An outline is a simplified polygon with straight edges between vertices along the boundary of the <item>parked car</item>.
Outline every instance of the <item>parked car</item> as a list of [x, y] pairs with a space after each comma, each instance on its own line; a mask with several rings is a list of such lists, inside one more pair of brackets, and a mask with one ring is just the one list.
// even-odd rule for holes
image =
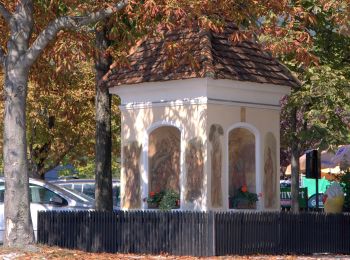
[[[30, 198], [30, 207], [33, 226], [35, 238], [37, 234], [37, 219], [38, 211], [53, 210], [88, 210], [94, 208], [94, 200], [87, 196], [78, 192], [66, 189], [41, 180], [33, 179], [29, 178]], [[4, 205], [5, 185], [5, 181], [3, 177], [0, 177], [0, 242], [3, 243], [3, 237], [5, 228], [4, 213]]]
[[[72, 189], [78, 191], [87, 195], [94, 199], [95, 197], [95, 180], [93, 179], [61, 179], [57, 180], [53, 180], [49, 182], [59, 186]], [[114, 179], [112, 182], [112, 190], [113, 202], [113, 206], [119, 208], [120, 206], [120, 184], [119, 180]]]

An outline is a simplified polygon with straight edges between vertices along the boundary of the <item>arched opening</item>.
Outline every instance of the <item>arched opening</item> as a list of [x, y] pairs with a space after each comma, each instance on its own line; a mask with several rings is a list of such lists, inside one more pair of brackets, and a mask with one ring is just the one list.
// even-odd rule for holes
[[[181, 170], [180, 166], [181, 140], [181, 133], [178, 128], [171, 126], [162, 126], [152, 131], [149, 135], [148, 154], [148, 163], [149, 197], [156, 196], [160, 194], [164, 195], [165, 192], [171, 192], [180, 195], [180, 174]], [[155, 205], [148, 204], [149, 207], [154, 207]]]
[[256, 152], [255, 154], [256, 144], [255, 135], [249, 130], [243, 127], [239, 127], [231, 130], [228, 135], [229, 157], [229, 208], [250, 209], [255, 209], [257, 200], [256, 189]]

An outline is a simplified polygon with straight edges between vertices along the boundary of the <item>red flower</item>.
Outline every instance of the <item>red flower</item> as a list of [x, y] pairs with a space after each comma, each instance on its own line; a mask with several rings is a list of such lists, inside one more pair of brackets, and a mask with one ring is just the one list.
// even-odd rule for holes
[[245, 186], [244, 184], [241, 188], [241, 191], [244, 193], [248, 191], [247, 188], [246, 184]]
[[150, 194], [151, 197], [155, 196], [155, 192], [151, 191]]

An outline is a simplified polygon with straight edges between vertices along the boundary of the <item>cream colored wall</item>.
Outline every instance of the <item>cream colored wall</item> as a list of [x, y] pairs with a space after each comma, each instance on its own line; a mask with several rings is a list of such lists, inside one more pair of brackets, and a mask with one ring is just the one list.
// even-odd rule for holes
[[[184, 157], [186, 145], [188, 141], [195, 137], [201, 137], [205, 148], [207, 144], [206, 119], [206, 104], [185, 104], [183, 105], [177, 105], [157, 106], [133, 109], [128, 109], [122, 108], [122, 148], [124, 143], [136, 140], [142, 144], [141, 166], [142, 178], [141, 180], [142, 184], [142, 199], [148, 197], [148, 179], [147, 175], [148, 169], [148, 159], [147, 155], [148, 135], [151, 131], [160, 126], [165, 125], [170, 125], [178, 127], [181, 132], [181, 173], [180, 177], [181, 187], [181, 208], [186, 209], [205, 210], [207, 206], [206, 203], [206, 189], [201, 202], [198, 201], [191, 205], [184, 203], [185, 186], [186, 180]], [[123, 194], [125, 185], [123, 178], [121, 180], [121, 193]], [[206, 150], [203, 155], [206, 161], [207, 155]], [[204, 171], [204, 176], [206, 176], [207, 170], [205, 166]], [[146, 203], [143, 203], [143, 208], [146, 208]], [[207, 183], [206, 178], [203, 183]]]
[[[122, 148], [127, 142], [138, 141], [142, 146], [141, 164], [142, 199], [148, 197], [148, 185], [147, 181], [148, 161], [147, 153], [148, 135], [153, 129], [162, 125], [170, 125], [178, 127], [181, 132], [181, 150], [182, 154], [181, 165], [181, 209], [191, 209], [210, 210], [211, 178], [207, 173], [211, 170], [210, 153], [211, 145], [208, 140], [209, 131], [212, 124], [220, 124], [224, 130], [224, 134], [221, 138], [221, 143], [223, 148], [222, 169], [223, 176], [221, 180], [223, 191], [224, 205], [223, 210], [228, 208], [228, 158], [227, 133], [235, 126], [243, 126], [248, 128], [256, 135], [259, 149], [255, 153], [259, 155], [256, 166], [259, 173], [257, 180], [257, 193], [263, 190], [263, 173], [264, 143], [266, 133], [272, 132], [277, 142], [276, 160], [279, 174], [279, 150], [280, 146], [279, 127], [279, 101], [282, 97], [290, 92], [290, 87], [229, 80], [217, 80], [204, 78], [197, 79], [165, 81], [157, 82], [149, 82], [131, 85], [117, 86], [110, 89], [110, 93], [119, 95], [121, 99], [122, 121]], [[186, 144], [194, 137], [202, 137], [204, 148], [204, 170], [205, 182], [204, 195], [200, 203], [184, 204], [184, 185], [186, 181], [184, 160]], [[241, 106], [246, 106], [246, 122], [241, 122]], [[121, 190], [123, 196], [125, 186], [122, 169]], [[258, 209], [263, 209], [263, 200], [258, 205]], [[278, 186], [276, 190], [279, 191], [279, 181], [275, 181]], [[142, 203], [144, 209], [147, 203]]]
[[[279, 114], [279, 110], [275, 108], [270, 109], [266, 108], [250, 107], [245, 107], [246, 113], [245, 122], [241, 122], [241, 106], [220, 104], [208, 104], [208, 118], [207, 131], [209, 131], [211, 124], [220, 124], [224, 130], [224, 134], [221, 139], [222, 140], [223, 150], [222, 186], [223, 190], [223, 206], [222, 210], [228, 209], [228, 144], [228, 132], [235, 126], [241, 126], [249, 128], [252, 132], [256, 131], [256, 141], [258, 145], [258, 150], [255, 152], [260, 156], [256, 162], [256, 172], [259, 173], [256, 180], [256, 192], [259, 193], [263, 191], [263, 183], [264, 165], [263, 161], [264, 153], [264, 145], [265, 136], [269, 131], [275, 136], [277, 143], [276, 159], [278, 170], [277, 168], [277, 173], [279, 173], [279, 166], [280, 162], [279, 155], [280, 129]], [[210, 190], [211, 176], [208, 176], [208, 204], [210, 209], [211, 205]], [[257, 210], [263, 210], [263, 197], [257, 205]], [[211, 165], [210, 157], [209, 155], [207, 168], [210, 169]], [[212, 148], [208, 144], [208, 154], [210, 155], [210, 149]], [[279, 193], [276, 194], [279, 202]], [[275, 182], [279, 184], [278, 180]], [[277, 190], [279, 191], [279, 185]]]
[[[260, 192], [264, 193], [263, 192], [264, 161], [265, 137], [268, 132], [272, 133], [276, 139], [276, 169], [277, 174], [276, 177], [276, 198], [278, 207], [273, 210], [280, 210], [280, 198], [279, 193], [280, 189], [279, 180], [280, 174], [279, 176], [280, 170], [280, 110], [270, 109], [249, 109], [249, 115], [247, 112], [247, 123], [256, 124], [256, 126], [260, 132], [260, 154], [261, 158], [260, 165]], [[264, 195], [260, 202], [260, 209], [264, 209], [263, 205]]]
[[[277, 172], [279, 172], [279, 141], [280, 137], [279, 128], [279, 109], [255, 108], [245, 107], [246, 113], [245, 122], [241, 123], [241, 106], [212, 104], [205, 104], [170, 106], [163, 106], [134, 109], [122, 109], [122, 147], [125, 142], [129, 142], [137, 140], [142, 146], [141, 164], [142, 180], [142, 188], [141, 186], [142, 199], [148, 197], [148, 178], [147, 174], [148, 168], [147, 146], [149, 132], [162, 125], [172, 125], [178, 127], [181, 132], [181, 150], [182, 154], [181, 165], [181, 174], [180, 178], [181, 186], [181, 209], [207, 210], [211, 209], [211, 178], [210, 174], [211, 164], [210, 158], [211, 146], [208, 141], [209, 129], [212, 124], [220, 124], [224, 130], [224, 134], [221, 138], [221, 142], [223, 150], [222, 165], [222, 178], [221, 182], [223, 191], [223, 206], [222, 210], [228, 209], [228, 148], [227, 144], [228, 136], [228, 132], [234, 126], [238, 124], [256, 129], [258, 147], [257, 154], [259, 154], [259, 158], [256, 162], [256, 169], [259, 174], [257, 177], [257, 193], [263, 192], [263, 184], [264, 164], [263, 160], [265, 135], [269, 132], [273, 133], [277, 141], [276, 162]], [[205, 149], [203, 154], [205, 162], [204, 169], [204, 193], [201, 202], [195, 202], [194, 204], [184, 203], [184, 199], [186, 178], [186, 172], [184, 158], [186, 145], [193, 137], [198, 137], [202, 138]], [[258, 209], [263, 211], [263, 198], [261, 198], [258, 204]], [[125, 185], [122, 177], [121, 193], [123, 194]], [[278, 202], [280, 194], [276, 194]], [[143, 208], [146, 208], [146, 203], [143, 203]], [[275, 182], [279, 185], [279, 179]], [[275, 189], [279, 191], [279, 186]]]
[[206, 133], [205, 129], [206, 109], [206, 104], [201, 104], [197, 105], [162, 106], [147, 108], [122, 110], [122, 119], [123, 123], [122, 128], [122, 132], [124, 140], [130, 140], [134, 139], [138, 140], [142, 140], [144, 131], [150, 128], [155, 122], [172, 122], [180, 125], [186, 129], [184, 138], [187, 140], [194, 136], [200, 136], [204, 138]]

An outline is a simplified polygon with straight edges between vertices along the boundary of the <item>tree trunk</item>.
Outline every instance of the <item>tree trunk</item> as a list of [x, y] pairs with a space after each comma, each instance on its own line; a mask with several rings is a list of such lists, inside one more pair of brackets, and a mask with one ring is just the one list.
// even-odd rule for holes
[[4, 245], [11, 247], [20, 247], [24, 248], [34, 242], [34, 237], [30, 211], [28, 167], [27, 156], [26, 127], [26, 104], [29, 68], [22, 60], [28, 49], [33, 27], [33, 2], [29, 0], [18, 1], [15, 13], [8, 13], [9, 16], [8, 25], [10, 29], [10, 35], [7, 44], [7, 55], [4, 62], [5, 82], [4, 90], [5, 94], [4, 115], [4, 146], [3, 150], [5, 183], [4, 213], [5, 219], [5, 226]]
[[12, 246], [23, 247], [34, 242], [33, 230], [30, 213], [30, 209], [27, 160], [26, 133], [26, 119], [25, 115], [28, 75], [28, 69], [19, 68], [10, 70], [6, 69], [5, 82], [5, 92], [4, 127], [4, 170], [6, 182], [5, 185], [5, 227], [4, 246]]
[[[5, 226], [4, 245], [9, 246], [24, 247], [34, 242], [33, 230], [30, 213], [28, 174], [27, 148], [26, 131], [26, 101], [29, 69], [38, 58], [46, 47], [55, 37], [60, 30], [65, 29], [77, 29], [83, 26], [100, 21], [108, 17], [114, 13], [124, 8], [128, 4], [128, 0], [123, 0], [113, 6], [82, 16], [69, 16], [59, 17], [49, 23], [47, 27], [40, 33], [34, 41], [31, 41], [34, 20], [33, 14], [34, 10], [33, 0], [16, 1], [16, 8], [14, 12], [9, 11], [1, 1], [0, 4], [0, 13], [10, 30], [7, 43], [7, 53], [1, 45], [0, 48], [0, 65], [4, 68], [5, 80], [4, 132], [4, 142], [3, 149], [5, 181]], [[108, 165], [103, 169], [99, 163], [97, 168], [101, 168], [101, 171], [108, 170]], [[30, 41], [33, 45], [29, 46]]]
[[111, 154], [112, 139], [111, 138], [111, 97], [108, 91], [108, 88], [98, 85], [104, 75], [107, 73], [112, 62], [111, 56], [105, 52], [110, 44], [106, 35], [108, 31], [104, 23], [102, 30], [96, 32], [96, 55], [95, 59], [96, 77], [96, 97], [95, 101], [96, 111], [96, 134], [95, 157], [95, 178], [96, 182], [95, 189], [95, 205], [97, 210], [106, 211], [113, 211], [112, 185]]
[[299, 212], [299, 175], [300, 168], [299, 161], [300, 154], [299, 149], [299, 141], [296, 135], [297, 127], [297, 109], [293, 107], [291, 115], [291, 121], [292, 133], [294, 133], [292, 138], [291, 149], [291, 184], [292, 202], [291, 206], [292, 212]]

